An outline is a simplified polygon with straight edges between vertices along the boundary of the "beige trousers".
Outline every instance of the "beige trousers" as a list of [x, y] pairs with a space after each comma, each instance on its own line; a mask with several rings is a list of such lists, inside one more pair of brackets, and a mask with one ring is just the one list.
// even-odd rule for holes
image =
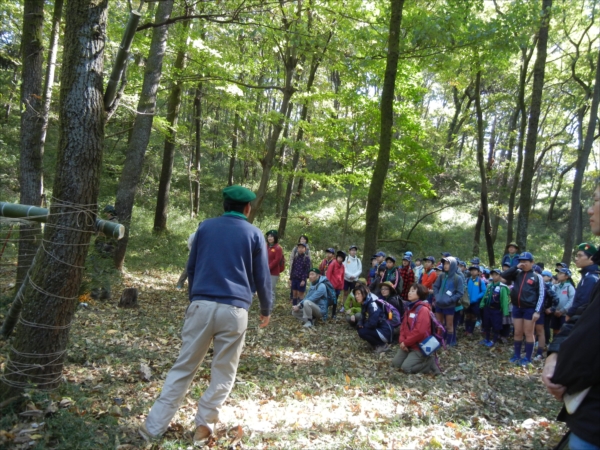
[[217, 423], [220, 408], [228, 396], [233, 386], [240, 356], [242, 351], [247, 323], [248, 313], [245, 309], [209, 301], [192, 301], [186, 311], [182, 334], [182, 344], [179, 356], [167, 376], [159, 398], [155, 402], [146, 420], [146, 429], [153, 435], [158, 436], [164, 433], [184, 398], [196, 372], [203, 360], [212, 341], [214, 352], [212, 361], [210, 383], [198, 403], [198, 410], [195, 420], [196, 426], [204, 425], [212, 429], [211, 424]]
[[307, 300], [303, 302], [303, 308], [298, 311], [292, 311], [292, 315], [297, 318], [305, 322], [309, 320], [313, 320], [320, 319], [322, 315], [321, 311], [318, 305], [311, 301]]

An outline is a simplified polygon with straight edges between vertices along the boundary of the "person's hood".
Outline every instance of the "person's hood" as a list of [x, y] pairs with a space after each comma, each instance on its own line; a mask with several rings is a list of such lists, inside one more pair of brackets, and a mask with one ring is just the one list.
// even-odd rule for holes
[[352, 255], [348, 254], [347, 256], [348, 260], [352, 261], [356, 261], [358, 259], [358, 255], [353, 257]]
[[443, 258], [446, 260], [450, 263], [450, 267], [448, 272], [447, 273], [449, 277], [452, 276], [457, 273], [458, 267], [458, 263], [455, 257], [451, 256]]
[[411, 302], [406, 304], [406, 310], [411, 311], [415, 309], [419, 306], [425, 307], [431, 310], [431, 305], [425, 300], [417, 300], [413, 302]]
[[323, 275], [320, 275], [318, 282], [319, 283], [323, 282], [323, 281], [327, 280], [327, 277]]

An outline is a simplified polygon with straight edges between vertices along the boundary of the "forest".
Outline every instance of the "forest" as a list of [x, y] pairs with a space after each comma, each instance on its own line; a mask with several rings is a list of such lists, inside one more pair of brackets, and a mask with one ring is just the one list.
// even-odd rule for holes
[[[174, 285], [188, 258], [187, 239], [202, 220], [222, 214], [222, 188], [237, 183], [257, 192], [249, 221], [265, 232], [275, 228], [288, 255], [300, 235], [306, 235], [317, 260], [328, 247], [345, 250], [357, 244], [365, 272], [377, 250], [398, 256], [411, 250], [418, 258], [447, 251], [465, 260], [478, 256], [487, 267], [497, 267], [508, 243], [515, 242], [549, 267], [560, 261], [572, 266], [576, 244], [593, 241], [586, 214], [599, 171], [600, 44], [597, 0], [327, 0], [132, 0], [14, 0], [0, 3], [0, 202], [47, 208], [47, 217], [28, 220], [0, 217], [0, 369], [0, 406], [10, 411], [0, 418], [0, 443], [20, 448], [139, 448], [131, 432], [139, 415], [146, 413], [172, 360], [187, 299]], [[328, 324], [317, 341], [313, 331], [294, 331], [282, 283], [271, 329], [248, 332], [247, 357], [241, 366], [226, 422], [229, 426], [246, 421], [243, 440], [229, 429], [214, 443], [218, 446], [283, 447], [457, 448], [510, 447], [525, 437], [531, 448], [545, 448], [559, 439], [562, 425], [553, 421], [558, 409], [539, 383], [539, 366], [525, 370], [490, 363], [506, 350], [469, 347], [444, 357], [448, 369], [442, 380], [425, 377], [408, 379], [389, 369], [388, 359], [362, 354], [349, 364], [346, 358], [365, 351], [347, 331]], [[108, 204], [114, 207], [124, 232], [109, 263], [95, 256], [96, 222]], [[123, 288], [138, 288], [140, 307], [133, 310], [115, 308]], [[186, 448], [180, 422], [160, 448]], [[512, 382], [529, 392], [523, 406], [508, 397]], [[105, 281], [112, 285], [112, 299], [105, 301], [90, 296]], [[209, 369], [201, 369], [190, 402], [206, 383]], [[291, 407], [300, 419], [280, 418]], [[181, 411], [181, 423], [190, 418], [191, 409]], [[254, 417], [263, 405], [264, 424]]]

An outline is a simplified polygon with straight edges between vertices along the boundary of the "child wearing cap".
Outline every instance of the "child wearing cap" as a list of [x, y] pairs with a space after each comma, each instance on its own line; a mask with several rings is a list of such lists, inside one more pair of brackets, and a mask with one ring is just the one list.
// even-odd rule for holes
[[308, 237], [305, 235], [301, 235], [298, 239], [297, 244], [293, 249], [290, 255], [290, 267], [292, 266], [293, 262], [293, 260], [297, 257], [298, 253], [298, 244], [303, 244], [305, 249], [305, 253], [310, 259], [310, 250], [308, 242]]
[[345, 269], [344, 280], [344, 294], [343, 301], [346, 297], [353, 288], [356, 281], [360, 276], [362, 272], [362, 264], [361, 260], [357, 257], [357, 253], [358, 247], [355, 245], [351, 245], [349, 248], [349, 252], [344, 263]]
[[575, 294], [575, 289], [569, 280], [571, 277], [571, 273], [569, 269], [565, 268], [561, 268], [557, 274], [558, 283], [554, 287], [554, 291], [558, 299], [558, 303], [554, 308], [551, 320], [551, 325], [554, 335], [558, 334], [560, 329], [564, 323], [566, 318], [567, 312], [572, 305]]
[[409, 289], [415, 282], [415, 276], [414, 272], [411, 267], [411, 256], [405, 255], [402, 260], [402, 266], [399, 270], [399, 274], [402, 279], [402, 288], [397, 290], [404, 301], [407, 298]]
[[543, 307], [544, 313], [540, 317], [536, 323], [535, 330], [538, 342], [537, 353], [535, 357], [536, 360], [542, 360], [547, 343], [550, 342], [550, 326], [553, 315], [553, 309], [558, 303], [558, 299], [552, 285], [552, 273], [545, 269], [541, 274], [544, 284], [544, 303]]
[[[511, 302], [513, 306], [512, 314], [514, 329], [514, 353], [509, 362], [525, 365], [531, 364], [535, 340], [534, 328], [536, 322], [539, 318], [544, 299], [544, 286], [542, 278], [533, 271], [534, 258], [532, 254], [527, 251], [519, 255], [519, 264], [502, 273], [501, 277], [514, 284], [511, 290]], [[523, 334], [525, 337], [525, 357], [521, 358]]]
[[275, 230], [271, 230], [266, 233], [268, 261], [271, 278], [272, 295], [273, 303], [276, 298], [276, 286], [281, 273], [284, 271], [285, 267], [283, 252], [282, 248], [278, 243], [278, 232]]
[[469, 306], [465, 312], [465, 335], [470, 336], [473, 334], [477, 320], [478, 320], [480, 312], [479, 310], [481, 301], [486, 291], [485, 281], [482, 279], [481, 275], [480, 266], [473, 265], [469, 267], [470, 276], [467, 282], [467, 290], [470, 302]]
[[499, 339], [500, 333], [502, 329], [502, 318], [509, 315], [509, 299], [510, 291], [508, 287], [501, 282], [500, 269], [493, 269], [491, 272], [491, 280], [481, 300], [480, 305], [483, 312], [483, 318], [482, 329], [485, 335], [485, 339], [479, 343], [491, 348]]
[[431, 303], [433, 296], [433, 286], [437, 277], [437, 272], [435, 269], [435, 258], [432, 256], [427, 256], [423, 261], [424, 267], [421, 279], [421, 284], [427, 288], [429, 293], [428, 300]]
[[329, 266], [333, 261], [334, 259], [335, 251], [333, 248], [329, 248], [325, 250], [325, 258], [324, 258], [319, 266], [319, 270], [321, 274], [325, 275]]
[[402, 291], [402, 280], [399, 274], [398, 268], [395, 267], [396, 259], [390, 255], [385, 258], [386, 270], [381, 282], [390, 282], [395, 291]]
[[367, 284], [370, 285], [376, 277], [377, 275], [377, 269], [379, 265], [378, 263], [378, 259], [377, 255], [373, 255], [371, 259], [371, 267], [367, 277]]
[[512, 267], [516, 267], [519, 263], [518, 258], [519, 246], [514, 242], [510, 242], [506, 247], [505, 253], [501, 261], [501, 265], [505, 271], [504, 266]]
[[306, 283], [311, 265], [310, 257], [306, 253], [306, 244], [299, 242], [296, 247], [297, 251], [297, 255], [293, 258], [290, 273], [289, 285], [292, 292], [292, 303], [295, 307], [303, 298], [306, 289]]
[[585, 243], [577, 245], [577, 251], [575, 259], [575, 264], [580, 270], [581, 278], [577, 286], [575, 296], [571, 306], [567, 312], [567, 318], [576, 315], [578, 309], [588, 304], [593, 287], [599, 281], [599, 266], [592, 261], [592, 256], [597, 252], [597, 248], [593, 244]]

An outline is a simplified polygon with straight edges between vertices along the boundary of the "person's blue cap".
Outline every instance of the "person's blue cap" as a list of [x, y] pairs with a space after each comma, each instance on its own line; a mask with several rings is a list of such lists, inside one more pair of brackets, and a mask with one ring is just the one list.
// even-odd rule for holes
[[476, 265], [472, 265], [468, 267], [468, 269], [469, 271], [474, 269], [475, 270], [481, 271], [480, 267]]
[[388, 260], [392, 261], [394, 264], [396, 261], [395, 257], [391, 256], [393, 255], [388, 255], [390, 256], [387, 256], [385, 260], [387, 261]]
[[301, 246], [305, 248], [308, 246], [304, 243], [299, 242], [297, 245], [298, 247]]
[[443, 264], [441, 264], [437, 266], [436, 269], [437, 270], [443, 271]]
[[541, 274], [542, 276], [546, 276], [551, 278], [553, 275], [550, 271], [546, 270], [543, 270]]
[[558, 273], [563, 273], [570, 277], [572, 276], [572, 272], [567, 268], [562, 268], [558, 270]]
[[412, 257], [413, 255], [414, 254], [410, 251], [406, 251], [404, 254], [404, 256], [408, 256]]
[[491, 273], [489, 269], [488, 268], [484, 268], [483, 271], [484, 274], [489, 275]]
[[349, 247], [349, 251], [353, 249], [359, 250], [358, 249], [358, 247], [356, 245], [352, 245]]
[[403, 260], [406, 260], [410, 262], [411, 261], [411, 257], [410, 255], [406, 255], [406, 253], [403, 257]]
[[385, 253], [381, 251], [378, 252], [374, 255], [377, 257], [386, 257], [386, 253]]
[[378, 271], [387, 270], [387, 268], [386, 263], [381, 263], [378, 268]]
[[470, 260], [471, 264], [478, 265], [480, 264], [480, 258], [476, 257], [475, 257]]
[[556, 270], [557, 273], [560, 269], [558, 267], [563, 268], [568, 268], [568, 265], [562, 262], [559, 262], [554, 265], [558, 268]]
[[432, 256], [428, 256], [424, 258], [423, 257], [423, 261], [429, 261], [433, 263], [435, 263], [435, 258]]
[[466, 262], [459, 260], [458, 261], [458, 265], [461, 266], [467, 267], [467, 266]]
[[502, 272], [503, 271], [499, 268], [495, 268], [490, 270], [490, 274], [494, 273], [501, 274]]
[[447, 252], [443, 252], [440, 254], [444, 257], [448, 257], [452, 256], [451, 253]]
[[327, 248], [326, 251], [328, 253], [334, 254], [336, 253], [334, 248]]
[[529, 252], [523, 252], [518, 256], [518, 260], [521, 261], [533, 261], [534, 259], [533, 255]]
[[533, 265], [532, 270], [533, 268], [533, 271], [539, 274], [543, 273], [542, 272], [542, 268], [539, 265], [535, 264], [537, 265]]

